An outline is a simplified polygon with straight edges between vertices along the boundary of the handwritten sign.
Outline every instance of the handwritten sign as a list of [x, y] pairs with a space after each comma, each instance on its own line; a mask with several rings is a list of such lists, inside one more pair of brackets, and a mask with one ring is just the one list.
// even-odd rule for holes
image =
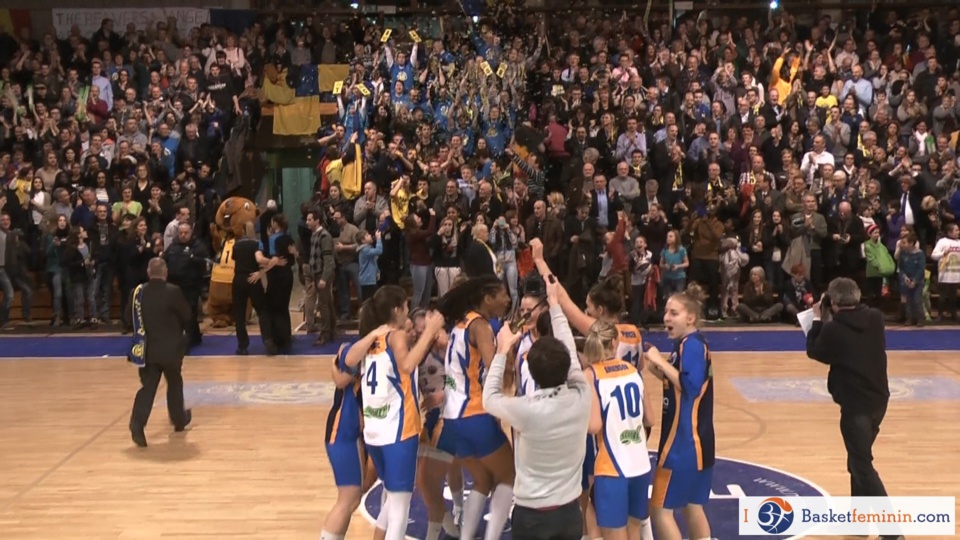
[[173, 18], [180, 33], [184, 35], [191, 29], [210, 22], [210, 13], [209, 9], [191, 8], [111, 8], [109, 9], [53, 9], [52, 14], [54, 26], [58, 37], [65, 38], [69, 36], [74, 24], [78, 27], [82, 36], [88, 37], [100, 29], [103, 19], [109, 18], [114, 21], [114, 32], [121, 34], [125, 33], [128, 24], [133, 23], [138, 31], [153, 26], [158, 22], [166, 22], [168, 18]]

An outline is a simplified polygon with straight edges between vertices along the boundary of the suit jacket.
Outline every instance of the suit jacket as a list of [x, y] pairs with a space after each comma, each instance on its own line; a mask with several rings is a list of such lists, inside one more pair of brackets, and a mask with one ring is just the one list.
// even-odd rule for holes
[[477, 241], [471, 241], [465, 251], [462, 263], [462, 270], [469, 278], [473, 278], [483, 276], [496, 276], [494, 262], [489, 250]]
[[[608, 228], [612, 230], [616, 228], [616, 224], [618, 220], [618, 212], [623, 210], [624, 208], [618, 192], [611, 192], [608, 188], [607, 197], [607, 217]], [[594, 189], [591, 193], [591, 198], [590, 217], [599, 222], [599, 211], [598, 194]]]
[[543, 244], [544, 256], [548, 263], [559, 254], [564, 243], [563, 234], [563, 224], [555, 216], [549, 215], [544, 220], [541, 227], [535, 216], [530, 216], [526, 222], [525, 233], [528, 242], [534, 238], [539, 238]]
[[[186, 349], [185, 330], [191, 318], [191, 310], [180, 288], [159, 279], [152, 279], [144, 285], [142, 304], [143, 321], [142, 322], [145, 333], [145, 362], [155, 364], [174, 364], [182, 362]], [[132, 314], [133, 294], [128, 305], [132, 308], [125, 310], [123, 316], [125, 321], [129, 323]]]

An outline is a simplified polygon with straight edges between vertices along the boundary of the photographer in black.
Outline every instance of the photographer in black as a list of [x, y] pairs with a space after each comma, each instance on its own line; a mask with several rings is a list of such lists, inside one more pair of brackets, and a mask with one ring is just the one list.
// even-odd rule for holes
[[888, 384], [884, 319], [881, 311], [860, 304], [861, 292], [855, 281], [847, 278], [837, 278], [829, 283], [827, 292], [813, 308], [814, 322], [807, 336], [807, 356], [830, 366], [828, 378], [828, 389], [833, 399], [841, 408], [840, 429], [847, 452], [847, 467], [851, 477], [851, 497], [886, 497], [887, 493], [878, 473], [873, 466], [872, 448], [886, 412], [890, 394]]

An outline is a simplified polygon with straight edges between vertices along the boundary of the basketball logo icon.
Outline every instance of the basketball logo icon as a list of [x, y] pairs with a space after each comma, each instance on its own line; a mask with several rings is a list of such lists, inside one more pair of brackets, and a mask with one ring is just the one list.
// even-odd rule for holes
[[794, 514], [792, 507], [786, 499], [777, 497], [772, 497], [764, 500], [760, 505], [758, 512], [757, 522], [760, 528], [765, 532], [769, 534], [782, 534], [793, 524]]

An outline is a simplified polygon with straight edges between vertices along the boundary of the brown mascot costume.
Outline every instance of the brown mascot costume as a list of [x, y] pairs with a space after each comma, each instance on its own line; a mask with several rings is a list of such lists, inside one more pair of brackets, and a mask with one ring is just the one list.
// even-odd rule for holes
[[234, 262], [232, 258], [233, 245], [236, 239], [242, 236], [247, 223], [255, 224], [259, 211], [254, 202], [242, 197], [231, 197], [222, 202], [216, 214], [215, 223], [211, 225], [211, 236], [214, 248], [220, 253], [212, 271], [206, 310], [206, 314], [211, 318], [214, 329], [228, 327], [234, 325], [232, 306], [232, 285], [234, 274]]

